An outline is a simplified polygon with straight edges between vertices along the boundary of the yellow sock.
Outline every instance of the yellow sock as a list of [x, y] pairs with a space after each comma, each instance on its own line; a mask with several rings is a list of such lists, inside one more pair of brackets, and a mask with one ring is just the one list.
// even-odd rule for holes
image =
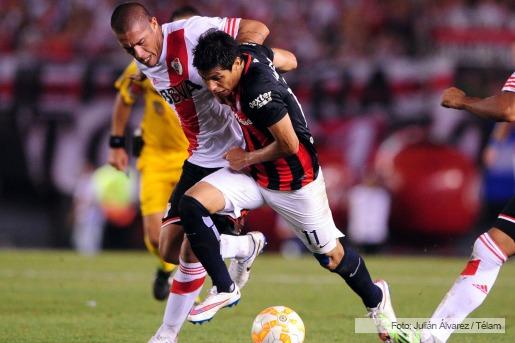
[[150, 242], [150, 240], [146, 234], [144, 237], [144, 242], [147, 249], [150, 253], [156, 256], [159, 260], [161, 265], [161, 269], [166, 272], [172, 272], [176, 267], [176, 265], [169, 263], [166, 262], [160, 257], [158, 249]]

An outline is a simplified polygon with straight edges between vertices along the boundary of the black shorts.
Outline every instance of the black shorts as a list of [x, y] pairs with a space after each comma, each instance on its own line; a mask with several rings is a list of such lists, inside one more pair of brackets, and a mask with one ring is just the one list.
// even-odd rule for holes
[[[205, 168], [191, 163], [186, 160], [183, 165], [182, 169], [182, 173], [180, 178], [170, 197], [166, 213], [162, 220], [162, 225], [173, 223], [181, 226], [181, 222], [178, 209], [180, 200], [186, 191], [206, 176], [222, 168]], [[233, 220], [231, 217], [223, 215], [210, 215], [220, 233], [229, 234], [238, 234], [242, 228], [238, 226], [238, 221]]]
[[495, 222], [493, 226], [499, 229], [508, 235], [515, 240], [515, 197], [512, 197], [508, 203], [501, 212]]

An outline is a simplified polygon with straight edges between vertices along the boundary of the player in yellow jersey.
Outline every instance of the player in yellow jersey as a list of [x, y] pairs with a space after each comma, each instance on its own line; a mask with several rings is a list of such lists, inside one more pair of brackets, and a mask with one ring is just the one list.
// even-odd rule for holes
[[[137, 162], [137, 168], [140, 173], [140, 202], [143, 219], [144, 239], [147, 249], [158, 258], [160, 262], [153, 285], [153, 295], [158, 300], [165, 300], [169, 293], [169, 277], [175, 266], [164, 261], [159, 256], [158, 247], [161, 223], [170, 196], [181, 175], [183, 162], [188, 156], [187, 150], [188, 142], [183, 132], [177, 115], [153, 87], [150, 80], [143, 78], [133, 60], [114, 84], [118, 91], [115, 103], [112, 118], [110, 146], [108, 160], [110, 164], [121, 170], [126, 170], [128, 163], [128, 155], [125, 149], [124, 134], [125, 128], [133, 106], [139, 96], [144, 98], [144, 112], [141, 124], [143, 147]], [[190, 6], [185, 6], [176, 10], [171, 16], [170, 21], [182, 19], [198, 14], [197, 10]]]
[[126, 170], [128, 163], [128, 155], [125, 149], [124, 134], [125, 128], [133, 106], [139, 96], [144, 98], [144, 111], [141, 126], [143, 145], [137, 164], [137, 168], [140, 173], [140, 200], [143, 222], [145, 244], [148, 250], [160, 259], [161, 263], [157, 271], [153, 287], [154, 297], [159, 300], [165, 300], [169, 293], [168, 279], [175, 266], [165, 262], [159, 257], [158, 248], [161, 221], [168, 202], [169, 197], [180, 177], [184, 161], [188, 156], [187, 150], [188, 142], [182, 130], [178, 117], [152, 86], [151, 82], [147, 79], [139, 80], [139, 72], [133, 60], [114, 84], [118, 91], [115, 101], [112, 118], [110, 146], [108, 162], [119, 170]]

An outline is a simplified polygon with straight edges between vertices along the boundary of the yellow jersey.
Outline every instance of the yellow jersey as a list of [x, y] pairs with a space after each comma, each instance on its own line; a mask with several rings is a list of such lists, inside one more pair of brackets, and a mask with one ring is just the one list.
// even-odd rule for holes
[[141, 94], [144, 99], [144, 112], [141, 124], [142, 134], [144, 145], [141, 155], [138, 161], [138, 169], [144, 168], [145, 165], [150, 165], [152, 169], [160, 169], [161, 165], [164, 169], [182, 167], [183, 162], [188, 156], [187, 148], [188, 142], [182, 130], [178, 116], [154, 88], [148, 78], [141, 81], [132, 80], [130, 76], [140, 73], [134, 60], [127, 67], [119, 78], [115, 81], [115, 87], [121, 95], [122, 101], [128, 105], [133, 105]]

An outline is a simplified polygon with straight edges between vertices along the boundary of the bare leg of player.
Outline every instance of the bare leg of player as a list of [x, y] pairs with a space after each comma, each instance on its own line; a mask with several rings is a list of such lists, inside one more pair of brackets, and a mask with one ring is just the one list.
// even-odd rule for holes
[[155, 279], [153, 285], [153, 294], [155, 299], [160, 300], [164, 300], [168, 297], [170, 285], [169, 282], [170, 275], [175, 268], [175, 264], [169, 263], [162, 259], [158, 248], [159, 244], [161, 225], [161, 221], [163, 213], [159, 212], [143, 216], [144, 241], [148, 251], [150, 252], [158, 258], [160, 262], [160, 266], [157, 270]]
[[[206, 275], [206, 271], [193, 253], [188, 240], [183, 238], [184, 234], [181, 226], [173, 224], [163, 226], [161, 234], [162, 243], [160, 247], [168, 260], [175, 261], [176, 253], [180, 250], [179, 267], [173, 277], [170, 293], [163, 318], [163, 324], [149, 342], [175, 342], [179, 334], [181, 328], [201, 291]], [[252, 232], [246, 235], [240, 236], [221, 235], [220, 252], [223, 258], [234, 258], [239, 266], [241, 261], [254, 260], [264, 244], [264, 236], [260, 233]], [[237, 272], [233, 278], [243, 278]], [[180, 249], [176, 249], [180, 242]], [[249, 270], [245, 269], [247, 275]]]

